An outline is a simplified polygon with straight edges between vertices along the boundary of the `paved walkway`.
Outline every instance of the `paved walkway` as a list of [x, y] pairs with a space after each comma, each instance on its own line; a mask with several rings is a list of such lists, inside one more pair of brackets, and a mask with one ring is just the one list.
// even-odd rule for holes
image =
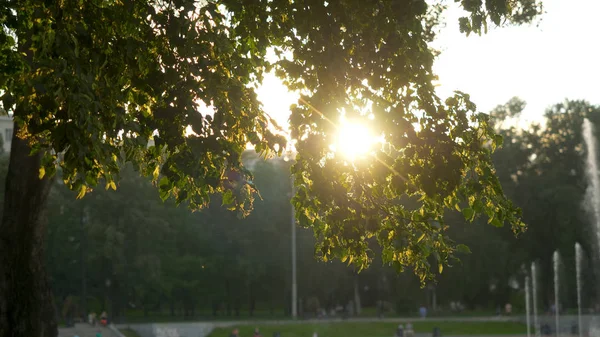
[[101, 333], [101, 337], [115, 337], [115, 334], [109, 329], [104, 327], [98, 326], [94, 327], [86, 323], [77, 323], [74, 327], [68, 328], [59, 328], [59, 337], [72, 337], [76, 336], [81, 337], [96, 337], [96, 333]]
[[416, 317], [387, 317], [383, 318], [373, 317], [356, 317], [345, 319], [340, 317], [336, 317], [317, 319], [300, 319], [294, 320], [290, 319], [282, 320], [249, 320], [227, 321], [216, 321], [196, 322], [199, 323], [208, 323], [212, 324], [216, 327], [228, 327], [237, 325], [252, 324], [268, 325], [291, 324], [325, 324], [339, 322], [380, 322], [399, 323], [418, 322], [422, 321], [427, 322], [509, 322], [520, 321], [521, 317], [515, 316], [479, 316], [475, 317], [450, 316], [446, 317], [434, 317], [423, 319]]

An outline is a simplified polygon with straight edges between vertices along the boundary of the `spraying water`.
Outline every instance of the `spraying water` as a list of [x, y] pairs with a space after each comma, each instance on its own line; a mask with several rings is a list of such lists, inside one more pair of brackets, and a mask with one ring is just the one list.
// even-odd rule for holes
[[560, 310], [559, 291], [559, 276], [560, 258], [558, 250], [553, 253], [554, 280], [555, 306], [554, 312], [555, 310], [555, 319], [556, 337], [560, 337], [559, 314]]
[[538, 319], [537, 304], [537, 274], [536, 269], [535, 262], [532, 262], [531, 267], [532, 290], [532, 299], [533, 315], [535, 334], [536, 337], [538, 337], [541, 335], [540, 332]]
[[586, 168], [586, 173], [588, 180], [588, 186], [586, 196], [586, 200], [588, 201], [589, 211], [592, 213], [594, 226], [594, 231], [596, 235], [596, 241], [597, 247], [600, 251], [600, 180], [598, 174], [597, 145], [594, 133], [593, 126], [590, 121], [586, 118], [583, 123], [583, 137], [587, 147]]
[[527, 337], [531, 337], [530, 326], [531, 326], [530, 317], [530, 285], [529, 276], [525, 277], [525, 295], [526, 315], [527, 336]]
[[576, 270], [576, 286], [577, 294], [578, 316], [578, 329], [579, 337], [582, 337], [582, 331], [583, 327], [582, 322], [582, 301], [581, 297], [582, 283], [581, 277], [582, 267], [583, 251], [581, 246], [579, 243], [575, 243], [575, 248]]

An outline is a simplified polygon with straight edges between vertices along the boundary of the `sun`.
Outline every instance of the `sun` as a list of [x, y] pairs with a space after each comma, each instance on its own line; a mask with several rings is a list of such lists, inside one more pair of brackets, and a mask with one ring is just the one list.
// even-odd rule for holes
[[338, 152], [349, 159], [353, 160], [368, 154], [373, 150], [373, 146], [379, 141], [365, 125], [354, 122], [350, 122], [343, 119], [340, 125], [339, 125], [336, 142], [334, 146], [336, 152]]

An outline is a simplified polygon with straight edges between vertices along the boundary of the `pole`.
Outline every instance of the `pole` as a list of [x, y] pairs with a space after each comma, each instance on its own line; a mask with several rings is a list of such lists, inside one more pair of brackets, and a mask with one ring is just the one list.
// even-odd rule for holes
[[575, 243], [575, 251], [576, 273], [576, 286], [577, 294], [578, 316], [578, 333], [579, 337], [583, 337], [582, 311], [581, 282], [581, 275], [582, 271], [581, 268], [582, 260], [583, 256], [581, 247], [579, 243]]
[[86, 306], [87, 302], [86, 261], [87, 240], [86, 229], [87, 215], [87, 211], [85, 205], [82, 208], [82, 212], [80, 221], [81, 225], [80, 253], [81, 265], [81, 300], [80, 298], [81, 306], [81, 310], [84, 316], [87, 314], [87, 310]]
[[[297, 286], [296, 263], [296, 228], [295, 209], [293, 203], [291, 206], [291, 222], [292, 230], [291, 241], [292, 257], [292, 306], [291, 310], [292, 316], [295, 320], [297, 317]], [[291, 181], [291, 189], [292, 193], [291, 197], [293, 198], [295, 190], [294, 187], [294, 178], [292, 174]]]
[[537, 303], [537, 277], [535, 263], [532, 263], [531, 267], [532, 287], [532, 302], [534, 323], [535, 335], [537, 337], [541, 336], [540, 332], [540, 328], [538, 320]]
[[434, 285], [432, 292], [433, 298], [433, 302], [432, 306], [433, 312], [436, 312], [437, 310], [437, 299], [436, 288]]
[[531, 333], [530, 310], [531, 312], [530, 303], [530, 281], [528, 276], [526, 277], [525, 278], [525, 294], [526, 316], [527, 336], [527, 337], [531, 337]]
[[554, 307], [555, 305], [555, 315], [556, 337], [560, 337], [560, 323], [559, 319], [560, 305], [559, 271], [559, 254], [557, 249], [553, 254], [554, 270], [554, 282], [555, 302]]

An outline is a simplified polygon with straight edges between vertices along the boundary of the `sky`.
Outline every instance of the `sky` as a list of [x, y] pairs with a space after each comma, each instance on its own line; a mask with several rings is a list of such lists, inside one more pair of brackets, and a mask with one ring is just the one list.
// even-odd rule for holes
[[[600, 104], [600, 87], [597, 82], [600, 77], [600, 40], [595, 36], [600, 30], [600, 21], [596, 18], [600, 10], [600, 0], [544, 0], [544, 13], [539, 20], [530, 25], [495, 28], [491, 28], [486, 35], [478, 36], [474, 34], [467, 37], [459, 32], [457, 21], [462, 12], [456, 7], [451, 7], [445, 14], [446, 27], [441, 29], [434, 46], [442, 52], [434, 66], [434, 71], [439, 77], [438, 95], [443, 98], [451, 95], [454, 89], [469, 93], [480, 111], [487, 112], [497, 105], [507, 102], [511, 97], [518, 96], [528, 103], [523, 115], [523, 122], [540, 121], [546, 108], [565, 99], [584, 99], [594, 104]], [[296, 102], [296, 96], [288, 92], [278, 79], [268, 75], [258, 93], [266, 112], [280, 124], [286, 126], [289, 113], [289, 105]]]
[[459, 90], [469, 93], [480, 110], [485, 112], [517, 95], [528, 103], [523, 115], [528, 120], [539, 120], [548, 106], [561, 102], [565, 99], [584, 99], [594, 104], [600, 103], [600, 95], [598, 83], [600, 76], [600, 46], [597, 34], [600, 30], [600, 22], [597, 18], [600, 8], [600, 0], [543, 0], [545, 12], [539, 21], [531, 25], [496, 28], [481, 36], [473, 35], [466, 37], [459, 32], [457, 22], [461, 12], [455, 8], [448, 11], [446, 19], [447, 25], [438, 36], [436, 44], [443, 51], [433, 68], [440, 78], [441, 87], [437, 91], [443, 97], [455, 90]]

